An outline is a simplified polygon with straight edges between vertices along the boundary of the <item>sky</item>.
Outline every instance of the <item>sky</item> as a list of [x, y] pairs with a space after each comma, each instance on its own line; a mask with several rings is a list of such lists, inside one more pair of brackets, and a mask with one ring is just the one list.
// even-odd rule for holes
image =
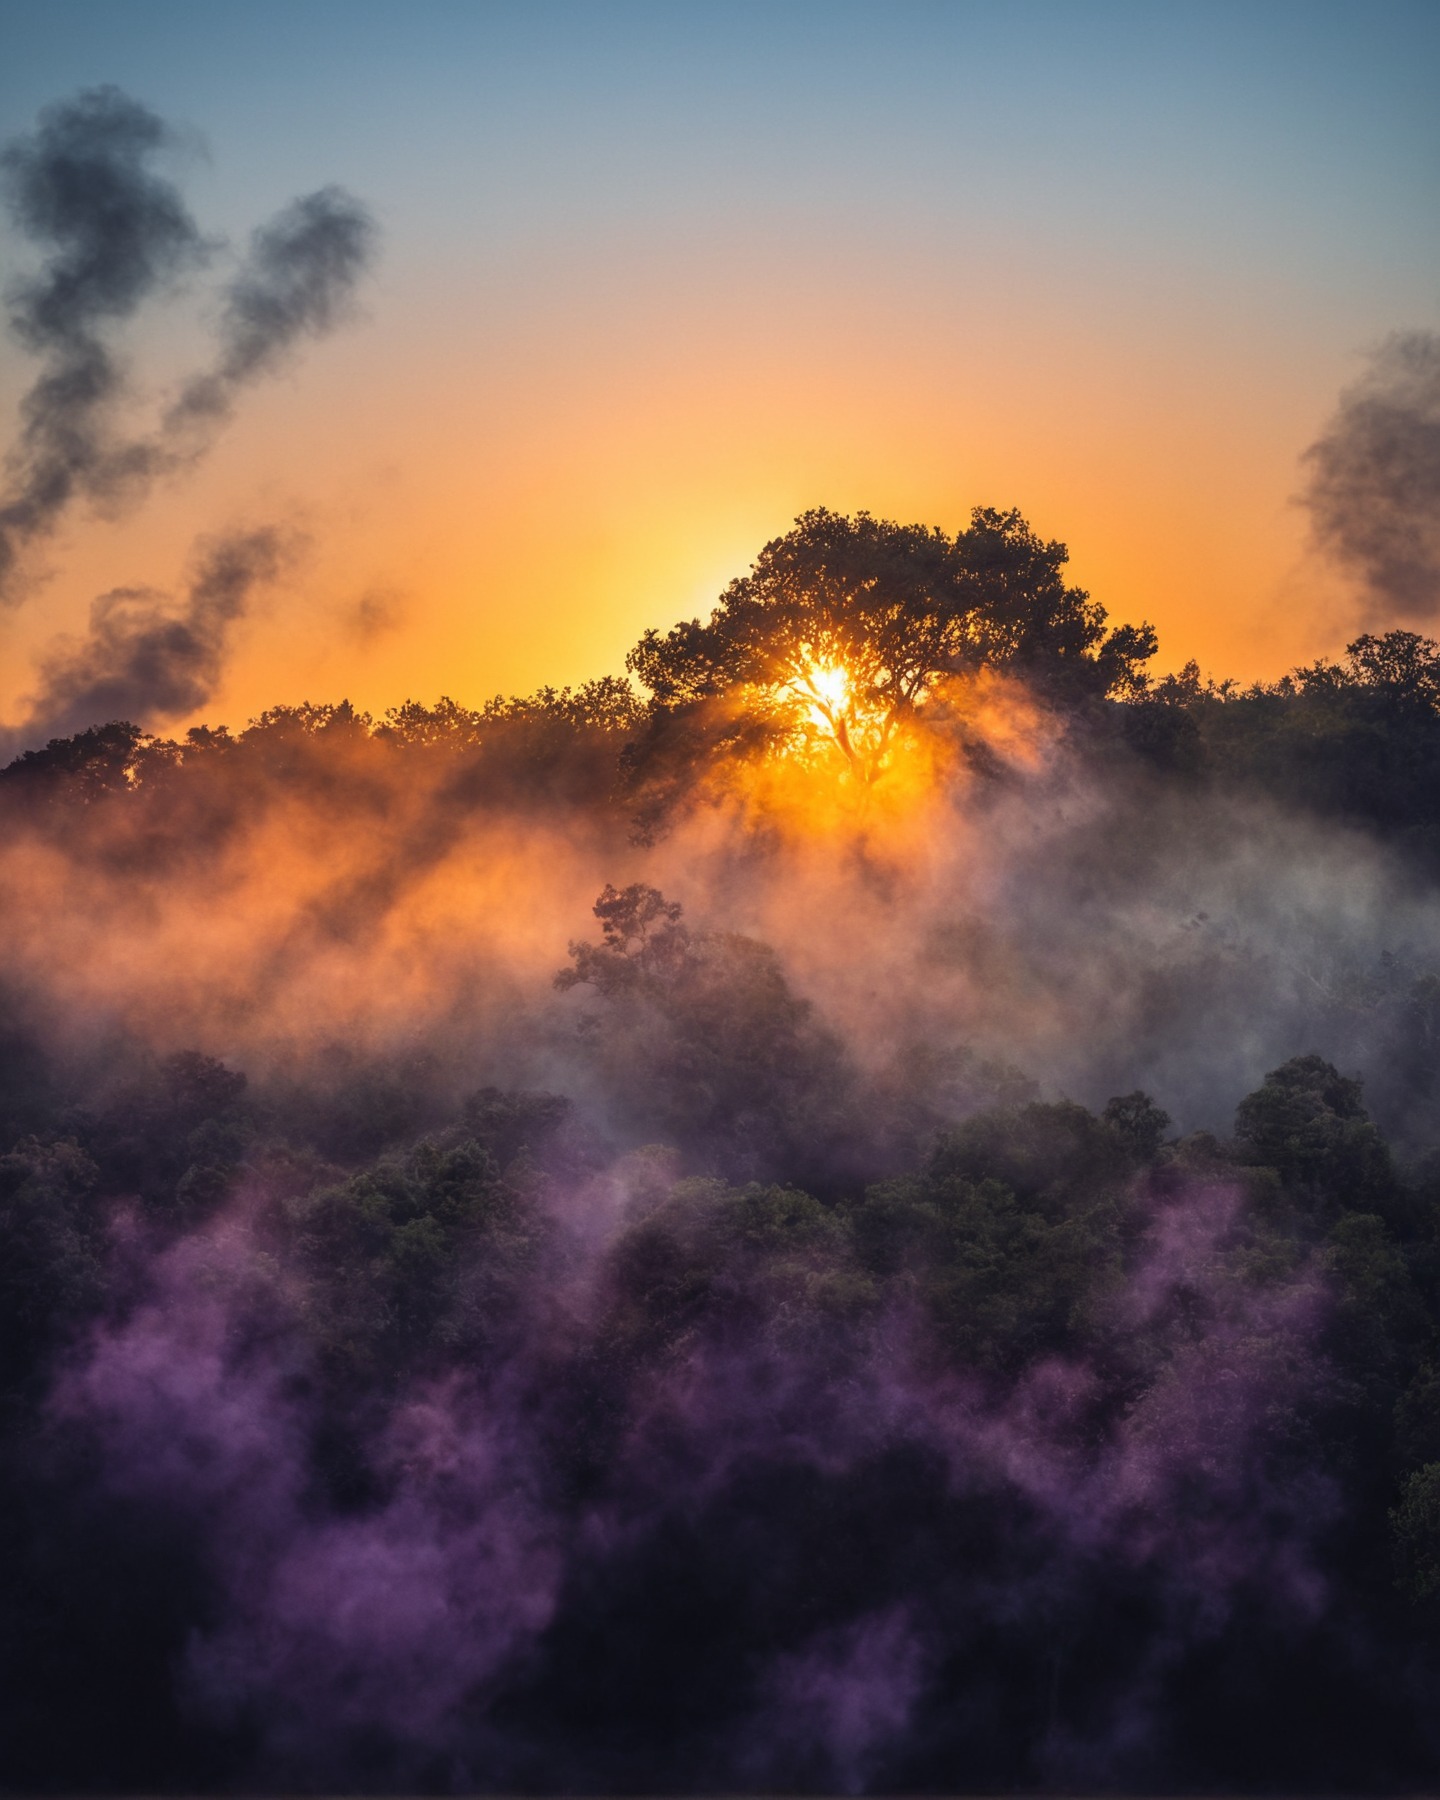
[[[1259, 679], [1340, 647], [1359, 627], [1351, 590], [1309, 541], [1302, 456], [1388, 333], [1440, 323], [1440, 4], [1211, 3], [631, 3], [255, 0], [231, 8], [161, 0], [0, 0], [0, 140], [33, 132], [42, 107], [112, 83], [178, 129], [158, 166], [181, 187], [213, 256], [119, 333], [137, 419], [151, 416], [201, 355], [217, 311], [213, 281], [238, 264], [252, 231], [298, 195], [338, 183], [374, 212], [381, 248], [351, 317], [249, 386], [210, 451], [123, 511], [76, 508], [27, 558], [24, 596], [0, 616], [0, 720], [18, 717], [59, 634], [83, 634], [95, 598], [121, 587], [180, 594], [203, 546], [225, 531], [279, 528], [296, 552], [228, 627], [213, 690], [192, 716], [238, 725], [270, 705], [346, 698], [373, 711], [446, 693], [464, 704], [617, 672], [642, 630], [699, 614], [799, 512], [817, 505], [960, 529], [975, 505], [1017, 506], [1041, 535], [1068, 543], [1073, 575], [1119, 620], [1150, 619], [1161, 635], [1160, 665]], [[11, 338], [0, 371], [0, 429], [13, 445], [37, 359]], [[0, 264], [12, 294], [40, 253], [7, 223]]]

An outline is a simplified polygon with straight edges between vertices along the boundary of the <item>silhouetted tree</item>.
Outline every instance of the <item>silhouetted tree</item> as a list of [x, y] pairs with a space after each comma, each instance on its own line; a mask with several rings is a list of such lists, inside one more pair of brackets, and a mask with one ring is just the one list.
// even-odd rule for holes
[[1361, 1082], [1344, 1076], [1321, 1057], [1313, 1054], [1294, 1058], [1266, 1076], [1264, 1084], [1241, 1102], [1237, 1110], [1237, 1134], [1244, 1151], [1256, 1162], [1277, 1170], [1286, 1185], [1324, 1206], [1384, 1212], [1395, 1205], [1396, 1182], [1388, 1150], [1363, 1104]]
[[1095, 697], [1133, 689], [1140, 664], [1156, 650], [1152, 628], [1123, 626], [1106, 634], [1104, 608], [1063, 580], [1066, 546], [1038, 538], [1018, 512], [979, 508], [968, 529], [951, 538], [941, 530], [813, 509], [762, 550], [750, 574], [729, 584], [707, 623], [683, 622], [665, 634], [649, 630], [626, 662], [663, 710], [738, 707], [759, 720], [772, 740], [832, 748], [857, 779], [871, 783], [883, 769], [895, 736], [946, 680], [988, 668], [1015, 674], [1055, 698]]
[[571, 966], [554, 977], [561, 991], [587, 985], [604, 1001], [604, 1012], [582, 1022], [619, 1114], [636, 1132], [659, 1137], [729, 1174], [812, 1178], [849, 1136], [840, 1121], [851, 1076], [837, 1039], [813, 1019], [811, 1004], [794, 994], [771, 947], [737, 933], [691, 930], [682, 921], [680, 905], [640, 882], [621, 890], [607, 885], [595, 905], [603, 942], [570, 944]]

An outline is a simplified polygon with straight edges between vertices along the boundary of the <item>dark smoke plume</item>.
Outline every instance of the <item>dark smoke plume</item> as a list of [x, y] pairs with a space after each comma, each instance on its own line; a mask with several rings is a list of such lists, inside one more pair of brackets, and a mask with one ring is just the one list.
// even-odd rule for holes
[[10, 208], [23, 233], [52, 252], [41, 274], [13, 291], [10, 325], [24, 345], [44, 358], [46, 367], [24, 400], [22, 438], [12, 458], [13, 485], [0, 510], [0, 595], [8, 588], [20, 549], [50, 529], [78, 491], [102, 492], [118, 474], [104, 432], [105, 415], [122, 390], [123, 376], [101, 333], [108, 324], [131, 316], [165, 282], [203, 258], [206, 247], [175, 186], [152, 172], [148, 162], [173, 142], [173, 134], [158, 116], [109, 85], [46, 108], [35, 133], [8, 146], [0, 157]]
[[254, 235], [248, 257], [224, 291], [220, 346], [212, 367], [187, 379], [156, 434], [126, 437], [111, 430], [111, 415], [126, 391], [123, 372], [104, 336], [105, 326], [134, 315], [170, 278], [205, 259], [209, 249], [172, 184], [152, 174], [146, 162], [175, 139], [165, 122], [111, 86], [49, 108], [33, 136], [17, 140], [2, 155], [11, 210], [23, 233], [52, 252], [42, 275], [15, 290], [11, 323], [21, 342], [44, 357], [47, 366], [23, 402], [22, 440], [11, 458], [11, 492], [0, 507], [0, 598], [15, 599], [17, 562], [25, 546], [48, 533], [79, 496], [110, 503], [139, 497], [154, 480], [205, 453], [247, 384], [274, 371], [302, 338], [322, 336], [346, 317], [356, 284], [372, 260], [377, 229], [363, 205], [336, 186], [294, 200]]
[[372, 260], [376, 226], [365, 208], [341, 188], [330, 186], [296, 200], [254, 235], [248, 260], [227, 290], [222, 349], [216, 369], [191, 381], [166, 419], [167, 432], [186, 432], [224, 422], [230, 415], [239, 388], [275, 368], [300, 338], [322, 336], [345, 317], [357, 282]]
[[1342, 395], [1339, 407], [1322, 437], [1305, 453], [1311, 479], [1305, 496], [1319, 541], [1365, 581], [1367, 610], [1372, 618], [1432, 622], [1440, 613], [1440, 333], [1416, 331], [1392, 335], [1376, 353], [1365, 376]]
[[80, 644], [63, 647], [41, 663], [42, 684], [23, 723], [0, 734], [0, 753], [79, 730], [98, 719], [125, 719], [148, 725], [182, 717], [206, 702], [217, 688], [229, 628], [245, 611], [254, 587], [274, 578], [282, 565], [288, 547], [279, 531], [268, 527], [215, 540], [204, 549], [182, 606], [178, 610], [152, 589], [117, 588], [92, 602], [89, 634]]

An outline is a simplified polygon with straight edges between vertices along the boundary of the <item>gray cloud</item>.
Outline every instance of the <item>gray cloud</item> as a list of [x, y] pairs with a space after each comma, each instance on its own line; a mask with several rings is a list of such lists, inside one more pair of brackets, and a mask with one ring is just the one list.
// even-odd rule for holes
[[279, 531], [268, 527], [215, 539], [203, 549], [182, 604], [177, 608], [168, 597], [148, 588], [116, 588], [92, 602], [89, 633], [81, 642], [62, 647], [40, 662], [41, 684], [22, 723], [0, 734], [0, 755], [107, 720], [123, 719], [149, 726], [184, 716], [203, 704], [217, 688], [230, 627], [245, 611], [255, 588], [277, 576], [291, 548]]
[[343, 189], [331, 185], [294, 201], [254, 234], [248, 258], [226, 291], [221, 351], [214, 369], [189, 381], [166, 420], [167, 435], [213, 427], [229, 418], [238, 390], [277, 367], [301, 338], [322, 336], [348, 315], [356, 284], [373, 259], [377, 227], [367, 210]]
[[18, 564], [25, 547], [46, 535], [77, 498], [114, 502], [141, 497], [153, 480], [202, 456], [232, 415], [241, 390], [276, 370], [301, 340], [323, 336], [348, 316], [357, 283], [373, 259], [377, 227], [362, 203], [334, 185], [296, 199], [254, 233], [248, 254], [222, 294], [220, 341], [211, 367], [187, 379], [156, 433], [126, 436], [113, 430], [112, 415], [126, 390], [123, 370], [106, 338], [108, 328], [131, 317], [179, 273], [206, 260], [209, 250], [174, 185], [151, 172], [149, 160], [176, 140], [160, 118], [113, 87], [102, 87], [46, 109], [34, 134], [15, 140], [0, 157], [10, 209], [22, 233], [49, 252], [41, 273], [11, 294], [10, 325], [21, 343], [44, 359], [44, 368], [22, 403], [22, 434], [9, 459], [10, 486], [0, 503], [0, 600], [19, 598]]
[[1305, 453], [1310, 479], [1305, 497], [1319, 542], [1364, 582], [1367, 614], [1374, 620], [1434, 621], [1440, 614], [1440, 333], [1415, 331], [1392, 335], [1376, 352], [1365, 375], [1341, 396], [1339, 407], [1320, 439]]
[[100, 491], [120, 476], [105, 435], [105, 416], [123, 389], [123, 375], [102, 335], [106, 327], [131, 315], [168, 280], [205, 257], [205, 245], [176, 188], [147, 165], [175, 140], [165, 122], [112, 86], [90, 90], [44, 110], [35, 133], [12, 142], [0, 155], [0, 169], [10, 210], [23, 233], [50, 251], [41, 273], [12, 290], [10, 324], [21, 343], [44, 359], [44, 369], [22, 402], [22, 431], [10, 459], [11, 487], [0, 508], [0, 594], [6, 592], [23, 546], [50, 529], [78, 491]]

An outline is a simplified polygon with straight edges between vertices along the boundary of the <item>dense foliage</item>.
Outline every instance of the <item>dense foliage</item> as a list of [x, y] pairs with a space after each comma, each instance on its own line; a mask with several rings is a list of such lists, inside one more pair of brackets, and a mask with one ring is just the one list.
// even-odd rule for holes
[[[1362, 1070], [1296, 1040], [1204, 1125], [1170, 1118], [1154, 1047], [1208, 1000], [1279, 976], [1231, 947], [1170, 997], [1148, 973], [1113, 1033], [1087, 989], [1075, 1003], [1120, 1091], [1066, 1099], [959, 1031], [876, 1050], [862, 1024], [895, 959], [873, 933], [901, 878], [852, 847], [844, 997], [826, 1010], [783, 956], [720, 905], [768, 850], [752, 815], [720, 860], [707, 758], [778, 755], [770, 714], [731, 707], [724, 745], [674, 761], [656, 814], [653, 754], [724, 687], [729, 624], [782, 602], [820, 543], [892, 559], [908, 595], [961, 594], [964, 629], [902, 696], [909, 729], [949, 746], [959, 819], [1058, 789], [1117, 892], [1187, 834], [1280, 819], [1343, 835], [1343, 873], [1373, 855], [1425, 906], [1440, 857], [1440, 649], [1407, 631], [1357, 639], [1345, 658], [1254, 689], [1139, 673], [1148, 641], [1112, 633], [1016, 516], [984, 514], [956, 541], [812, 513], [727, 595], [718, 624], [647, 638], [636, 655], [651, 701], [616, 680], [486, 706], [304, 707], [169, 742], [112, 721], [25, 755], [0, 775], [12, 917], [0, 1042], [0, 1492], [10, 1573], [0, 1600], [0, 1780], [15, 1790], [367, 1789], [553, 1791], [1401, 1788], [1440, 1774], [1440, 975], [1413, 949], [1333, 977], [1303, 1018], [1363, 1048]], [[193, 934], [222, 906], [239, 852], [267, 871], [328, 819], [359, 854], [299, 900], [252, 962], [189, 1048], [168, 1041], [194, 970], [144, 1018], [100, 1003], [66, 1031], [66, 970], [85, 948], [26, 902], [24, 885], [63, 869], [80, 918], [91, 891], [123, 897], [121, 960], [177, 894]], [[499, 864], [472, 931], [503, 946], [541, 944], [539, 982], [397, 1001], [405, 1028], [375, 1039], [297, 1027], [277, 997], [326, 956], [377, 960], [397, 892], [485, 820], [476, 867]], [[643, 879], [606, 884], [568, 954], [539, 903], [587, 844], [621, 869], [638, 811], [656, 841], [700, 818], [688, 865], [716, 915]], [[1058, 750], [1027, 789], [944, 689], [965, 663], [1020, 686]], [[970, 915], [935, 933], [933, 970], [958, 959], [1017, 1013], [1045, 974]], [[1102, 879], [1069, 840], [1048, 868], [1079, 905]], [[549, 1084], [477, 1078], [486, 1032], [515, 1067], [553, 1069]], [[1014, 587], [976, 561], [990, 538], [1031, 570]], [[389, 971], [417, 964], [436, 929], [425, 910]], [[218, 937], [204, 974], [218, 994], [237, 940]], [[262, 1004], [293, 1038], [258, 1033]], [[486, 1003], [479, 1039], [453, 1026]], [[841, 610], [879, 604], [861, 581]]]
[[[6, 1774], [20, 1787], [191, 1786], [256, 1778], [611, 1787], [784, 1783], [984, 1788], [1108, 1770], [1124, 1779], [1358, 1786], [1421, 1779], [1436, 1753], [1428, 1717], [1440, 1551], [1440, 1211], [1433, 1181], [1397, 1174], [1353, 1083], [1313, 1056], [1284, 1065], [1239, 1106], [1235, 1138], [1165, 1138], [1169, 1121], [1139, 1092], [1103, 1110], [1036, 1101], [975, 1112], [908, 1172], [821, 1199], [790, 1183], [779, 1138], [769, 1180], [683, 1176], [660, 1150], [615, 1167], [557, 1096], [480, 1091], [449, 1122], [367, 1158], [344, 1096], [281, 1105], [217, 1063], [192, 1054], [140, 1071], [102, 1112], [54, 1086], [0, 1166], [7, 1425]], [[268, 1571], [247, 1513], [274, 1507], [271, 1433], [292, 1510], [268, 1524], [320, 1559], [323, 1532], [402, 1530], [447, 1562], [429, 1653], [404, 1618], [377, 1642], [341, 1613], [300, 1653], [225, 1616]], [[453, 1613], [512, 1582], [443, 1516], [466, 1472], [394, 1447], [425, 1405], [458, 1416], [518, 1469], [505, 1477], [562, 1564], [533, 1577], [545, 1603], [521, 1654], [476, 1660]], [[607, 1166], [625, 1210], [593, 1265], [572, 1208]], [[873, 1688], [879, 1721], [845, 1724], [843, 1683]], [[412, 1686], [434, 1681], [452, 1715], [438, 1731]], [[363, 1717], [341, 1695], [379, 1680], [394, 1690]], [[196, 1648], [229, 1633], [223, 1682]], [[1127, 1745], [1117, 1705], [1147, 1715]], [[482, 1480], [464, 1512], [499, 1503]], [[798, 1719], [771, 1716], [792, 1691]]]

